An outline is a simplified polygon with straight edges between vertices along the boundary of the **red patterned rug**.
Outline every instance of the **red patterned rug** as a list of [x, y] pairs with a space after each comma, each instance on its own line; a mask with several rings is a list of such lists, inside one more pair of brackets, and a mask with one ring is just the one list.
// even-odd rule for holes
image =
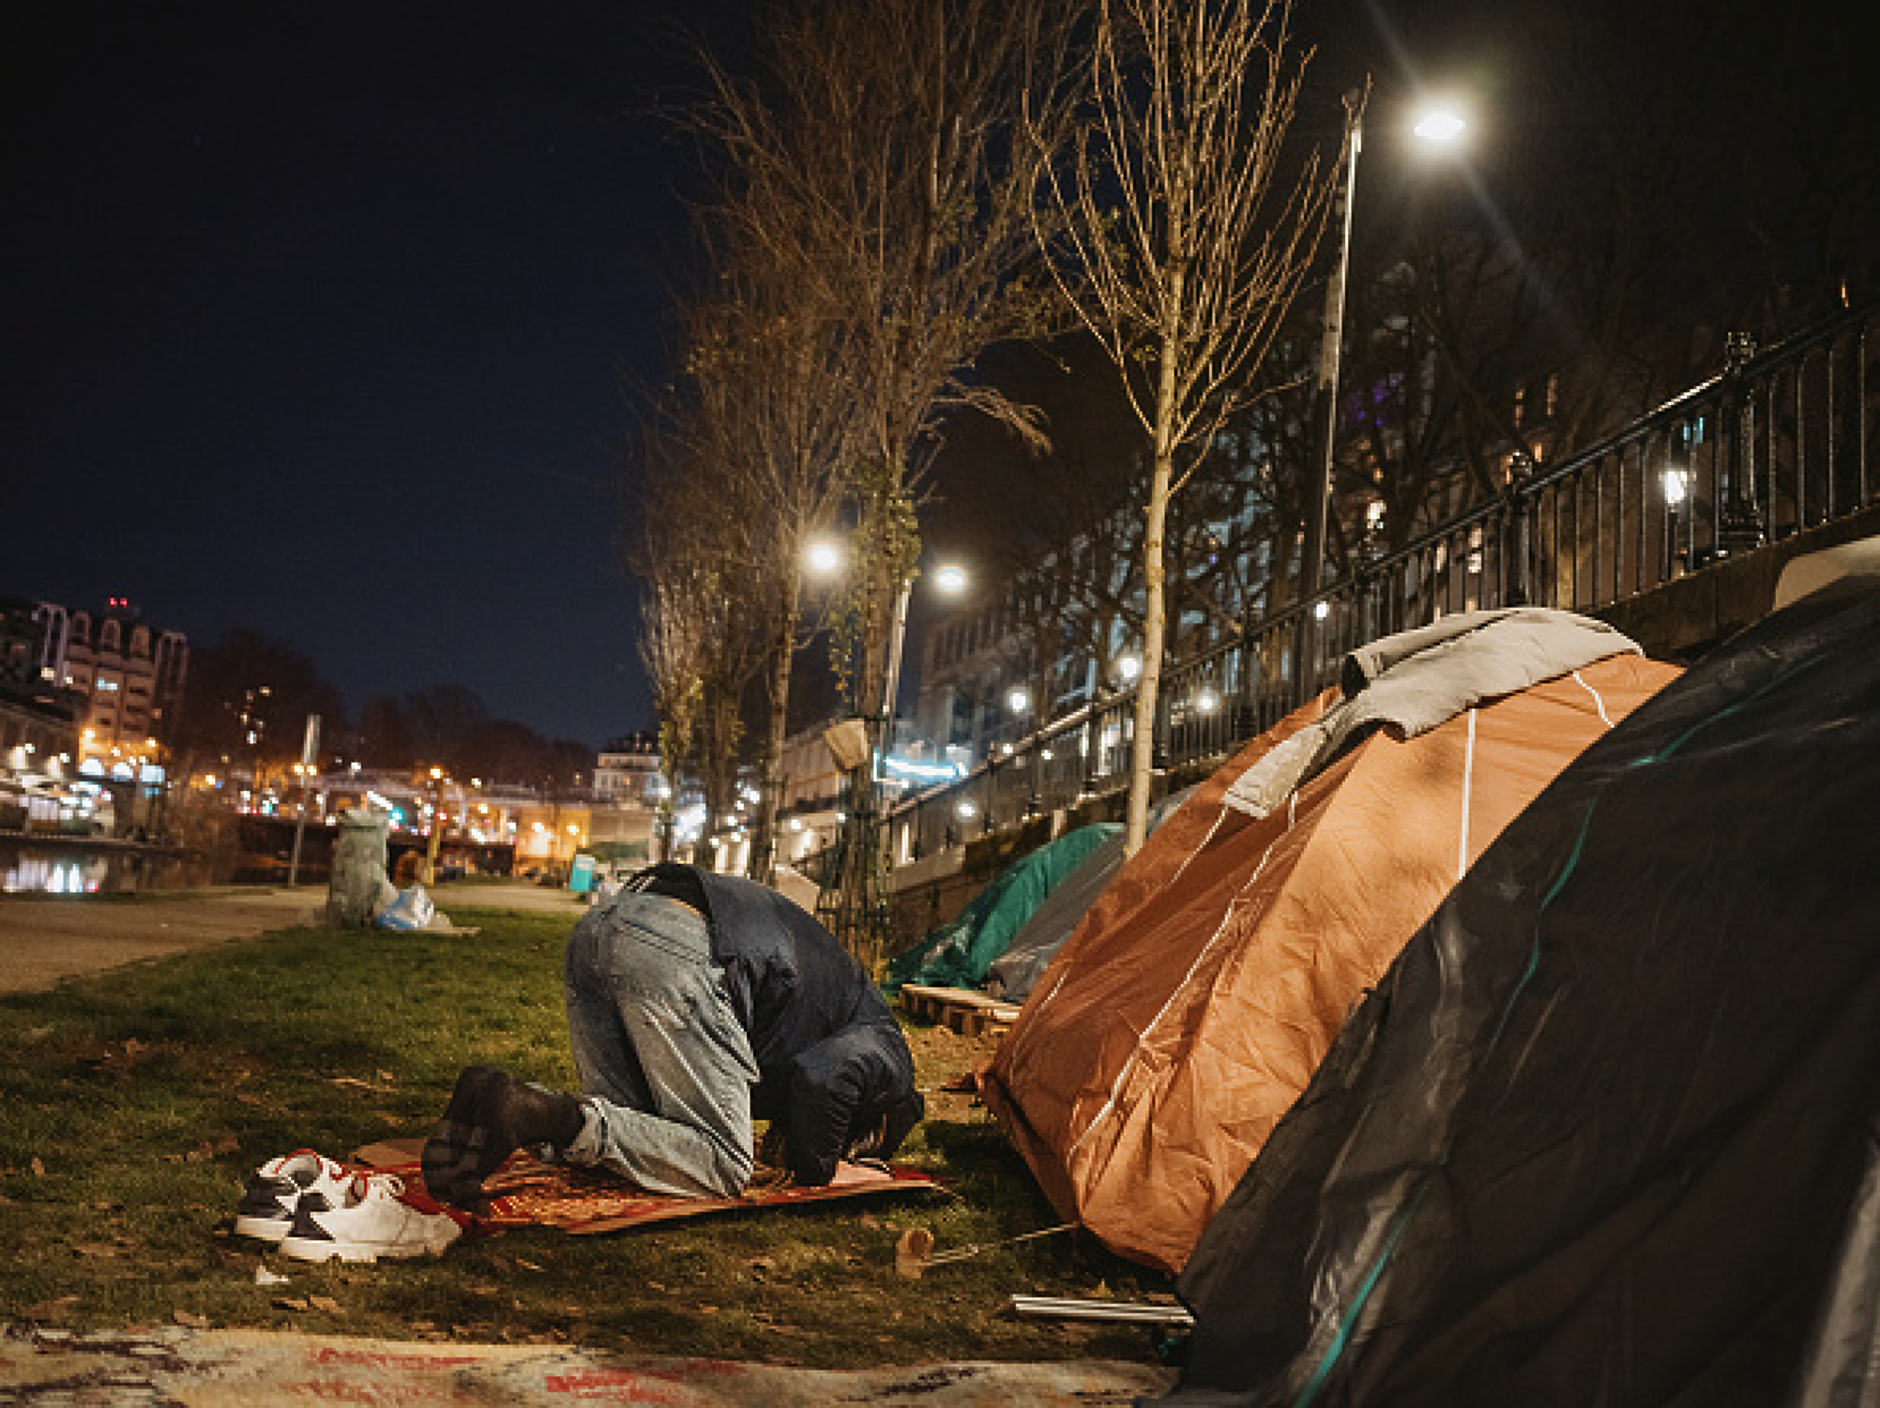
[[[658, 1222], [727, 1212], [860, 1198], [921, 1195], [942, 1190], [942, 1185], [926, 1174], [900, 1167], [887, 1171], [849, 1164], [840, 1165], [835, 1181], [823, 1187], [777, 1186], [752, 1188], [734, 1198], [683, 1198], [648, 1194], [605, 1172], [546, 1164], [519, 1150], [485, 1184], [491, 1203], [488, 1215], [474, 1219], [473, 1226], [482, 1231], [549, 1225], [574, 1234], [611, 1232]], [[372, 1143], [354, 1152], [351, 1163], [373, 1171], [397, 1173], [412, 1192], [424, 1193], [420, 1164], [421, 1138]]]

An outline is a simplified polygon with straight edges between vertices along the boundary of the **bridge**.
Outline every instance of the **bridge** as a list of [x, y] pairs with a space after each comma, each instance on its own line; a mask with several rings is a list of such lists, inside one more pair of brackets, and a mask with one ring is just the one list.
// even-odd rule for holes
[[[1244, 624], [1237, 641], [1164, 670], [1155, 725], [1157, 780], [1164, 789], [1204, 776], [1235, 750], [1333, 682], [1344, 654], [1357, 645], [1462, 611], [1526, 604], [1575, 610], [1611, 622], [1655, 657], [1685, 663], [1769, 612], [1781, 567], [1797, 556], [1880, 531], [1880, 488], [1870, 456], [1880, 392], [1870, 357], [1870, 338], [1880, 307], [1869, 304], [1759, 353], [1737, 345], [1723, 370], [1581, 454], [1516, 479], [1506, 493], [1310, 595]], [[884, 815], [896, 895], [959, 872], [964, 842], [1036, 825], [1058, 811], [1089, 821], [1116, 815], [1127, 783], [1135, 698], [1125, 689], [1050, 723], [960, 780], [899, 799]]]

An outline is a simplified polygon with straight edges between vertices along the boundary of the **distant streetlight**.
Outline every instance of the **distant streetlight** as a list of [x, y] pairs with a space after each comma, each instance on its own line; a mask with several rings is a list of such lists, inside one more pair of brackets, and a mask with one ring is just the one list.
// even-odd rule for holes
[[[900, 585], [895, 604], [890, 637], [886, 677], [884, 681], [882, 735], [876, 754], [874, 779], [878, 784], [882, 776], [880, 764], [892, 745], [908, 613], [914, 578], [910, 573]], [[931, 575], [937, 589], [951, 595], [964, 591], [969, 577], [957, 563], [946, 562], [935, 565]]]
[[1022, 716], [1029, 712], [1031, 702], [1029, 691], [1022, 686], [1015, 686], [1008, 691], [1006, 698], [1007, 707], [1012, 714]]
[[1679, 575], [1682, 562], [1680, 551], [1680, 521], [1683, 507], [1691, 493], [1691, 474], [1689, 470], [1676, 466], [1666, 468], [1662, 474], [1662, 489], [1666, 507], [1665, 520], [1665, 572], [1668, 577]]
[[811, 543], [806, 552], [806, 563], [813, 574], [820, 576], [830, 576], [840, 571], [844, 563], [845, 556], [840, 545], [828, 540], [816, 540]]

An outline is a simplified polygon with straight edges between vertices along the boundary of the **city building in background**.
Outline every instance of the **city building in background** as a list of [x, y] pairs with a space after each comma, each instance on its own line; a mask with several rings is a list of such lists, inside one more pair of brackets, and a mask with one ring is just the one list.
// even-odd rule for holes
[[619, 737], [609, 741], [599, 754], [594, 775], [593, 790], [597, 800], [616, 805], [656, 808], [666, 791], [655, 734], [642, 732]]
[[159, 766], [155, 754], [181, 704], [187, 677], [189, 651], [186, 636], [174, 631], [154, 631], [142, 621], [142, 611], [124, 598], [113, 597], [99, 614], [42, 601], [33, 614], [40, 630], [36, 668], [41, 682], [74, 692], [82, 701], [77, 758], [79, 770], [90, 775], [136, 776], [141, 768]]

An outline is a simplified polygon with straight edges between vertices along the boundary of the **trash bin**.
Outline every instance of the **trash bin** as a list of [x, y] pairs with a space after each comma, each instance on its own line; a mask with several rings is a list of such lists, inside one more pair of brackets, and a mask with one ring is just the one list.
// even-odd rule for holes
[[574, 857], [570, 872], [568, 886], [573, 893], [586, 894], [593, 888], [596, 877], [596, 857], [590, 854], [582, 853]]
[[341, 811], [331, 869], [327, 907], [327, 922], [340, 927], [369, 927], [379, 907], [397, 894], [387, 878], [388, 818], [361, 807]]

